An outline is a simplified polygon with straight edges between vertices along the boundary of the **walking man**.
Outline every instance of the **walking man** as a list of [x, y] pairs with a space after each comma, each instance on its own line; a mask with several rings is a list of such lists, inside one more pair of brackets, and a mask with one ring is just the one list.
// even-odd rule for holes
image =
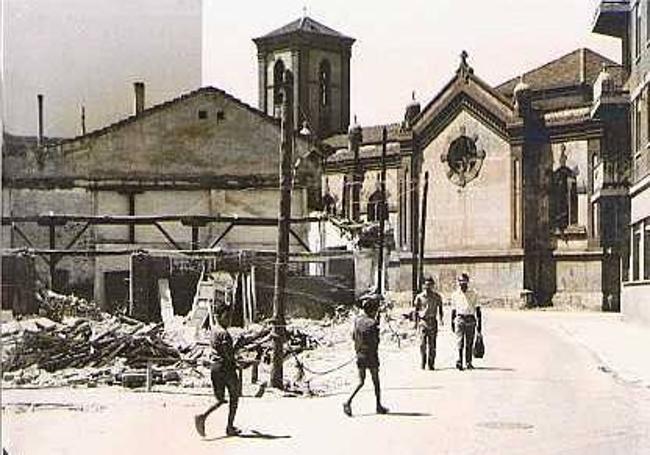
[[239, 377], [237, 371], [238, 362], [236, 356], [237, 351], [254, 341], [270, 337], [270, 330], [266, 329], [252, 335], [240, 335], [234, 344], [232, 338], [227, 329], [230, 317], [230, 306], [221, 303], [215, 310], [215, 321], [211, 335], [211, 356], [212, 360], [211, 377], [213, 392], [217, 402], [211, 406], [203, 413], [195, 416], [195, 427], [200, 436], [205, 437], [205, 421], [211, 413], [227, 402], [225, 398], [225, 391], [228, 390], [228, 397], [229, 409], [226, 428], [226, 435], [233, 436], [240, 434], [240, 430], [234, 426], [234, 422], [241, 392]]
[[421, 368], [424, 369], [428, 366], [428, 370], [433, 370], [435, 365], [436, 351], [436, 344], [438, 328], [438, 317], [439, 315], [440, 324], [443, 325], [443, 316], [442, 299], [439, 293], [435, 291], [435, 283], [433, 277], [427, 277], [424, 281], [424, 290], [416, 296], [415, 302], [416, 318], [419, 327], [421, 360]]
[[451, 318], [452, 329], [457, 335], [458, 358], [456, 365], [457, 369], [463, 370], [463, 353], [465, 360], [465, 364], [468, 369], [473, 369], [472, 360], [472, 355], [475, 333], [476, 329], [481, 334], [482, 326], [482, 316], [476, 292], [469, 288], [469, 275], [463, 272], [458, 279], [458, 288], [451, 294], [452, 314]]
[[229, 408], [226, 430], [226, 434], [230, 436], [238, 435], [241, 431], [234, 426], [234, 422], [240, 395], [240, 385], [237, 370], [237, 366], [235, 354], [235, 348], [232, 337], [227, 330], [227, 316], [229, 307], [221, 304], [216, 310], [216, 322], [211, 333], [211, 355], [213, 363], [211, 369], [211, 379], [214, 395], [217, 401], [214, 405], [210, 406], [204, 413], [195, 416], [195, 427], [200, 436], [205, 437], [205, 422], [208, 416], [226, 402], [225, 397], [225, 390], [228, 390]]
[[381, 395], [379, 375], [379, 360], [378, 356], [379, 334], [378, 309], [379, 309], [379, 296], [373, 296], [365, 299], [363, 303], [363, 313], [356, 319], [354, 328], [353, 337], [357, 359], [359, 383], [349, 398], [343, 405], [343, 411], [348, 416], [352, 416], [351, 404], [353, 399], [363, 386], [365, 382], [366, 374], [366, 370], [369, 370], [373, 382], [376, 401], [376, 412], [379, 414], [385, 414], [389, 411], [381, 403]]

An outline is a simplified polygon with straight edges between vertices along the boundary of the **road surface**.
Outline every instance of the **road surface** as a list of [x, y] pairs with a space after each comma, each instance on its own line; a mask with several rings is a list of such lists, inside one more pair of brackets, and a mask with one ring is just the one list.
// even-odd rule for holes
[[447, 324], [440, 333], [437, 371], [420, 371], [416, 347], [401, 349], [391, 343], [382, 343], [382, 372], [385, 402], [392, 412], [386, 416], [375, 415], [371, 384], [353, 402], [353, 418], [344, 417], [341, 407], [347, 391], [320, 398], [243, 398], [237, 424], [246, 430], [245, 437], [224, 437], [225, 406], [208, 418], [206, 439], [199, 438], [193, 427], [193, 416], [210, 403], [210, 397], [182, 394], [127, 392], [119, 388], [87, 389], [10, 390], [3, 392], [3, 440], [9, 454], [256, 454], [343, 454], [347, 453], [400, 454], [448, 453], [458, 454], [650, 454], [650, 389], [642, 385], [627, 383], [599, 367], [598, 359], [585, 347], [532, 312], [485, 311], [486, 359], [475, 362], [475, 371], [455, 370], [453, 340]]

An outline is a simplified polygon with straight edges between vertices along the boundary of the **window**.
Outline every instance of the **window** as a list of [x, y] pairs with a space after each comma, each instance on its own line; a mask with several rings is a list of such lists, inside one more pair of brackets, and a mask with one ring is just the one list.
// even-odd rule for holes
[[645, 138], [646, 144], [650, 145], [650, 86], [645, 87], [645, 97], [644, 95], [645, 103]]
[[321, 107], [326, 107], [330, 105], [330, 85], [331, 73], [330, 64], [328, 60], [323, 60], [320, 65], [319, 70], [319, 99]]
[[643, 265], [644, 269], [643, 276], [644, 280], [650, 280], [650, 218], [645, 220], [644, 237], [644, 261]]
[[201, 119], [207, 119], [208, 117], [208, 115], [207, 110], [199, 110], [198, 113], [198, 118]]
[[386, 205], [382, 196], [382, 193], [380, 187], [373, 192], [369, 198], [367, 206], [367, 221], [379, 221], [380, 219], [387, 220], [388, 218], [388, 214], [386, 209]]
[[343, 178], [342, 199], [342, 208], [343, 216], [347, 218], [350, 216], [350, 209], [349, 184], [347, 175]]
[[640, 250], [641, 242], [641, 224], [638, 224], [633, 227], [632, 234], [632, 249], [631, 253], [632, 261], [632, 281], [636, 281], [640, 279], [640, 256], [641, 248]]
[[324, 133], [329, 130], [331, 103], [331, 68], [328, 60], [324, 60], [320, 63], [319, 70], [319, 119], [321, 132]]
[[282, 104], [282, 84], [285, 70], [285, 66], [282, 60], [278, 59], [274, 65], [273, 72], [273, 102], [275, 106]]
[[635, 119], [634, 117], [635, 133], [635, 150], [638, 151], [641, 149], [642, 139], [642, 103], [643, 99], [641, 95], [635, 102], [634, 107], [634, 111]]
[[324, 211], [328, 214], [332, 215], [336, 215], [336, 202], [333, 196], [328, 192], [323, 196], [323, 203]]
[[592, 215], [591, 224], [592, 222], [591, 230], [593, 234], [592, 234], [594, 238], [599, 238], [600, 234], [599, 230], [600, 224], [599, 209], [599, 204], [595, 202], [592, 206]]

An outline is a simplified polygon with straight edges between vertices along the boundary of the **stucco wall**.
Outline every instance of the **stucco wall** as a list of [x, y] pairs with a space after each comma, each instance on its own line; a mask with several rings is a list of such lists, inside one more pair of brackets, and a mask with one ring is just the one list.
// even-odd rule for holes
[[635, 194], [631, 199], [631, 223], [633, 224], [638, 222], [650, 216], [650, 178], [649, 176], [648, 188]]
[[602, 283], [602, 264], [599, 257], [595, 257], [590, 260], [587, 258], [569, 258], [557, 257], [555, 262], [556, 274], [556, 292], [553, 298], [553, 307], [573, 309], [584, 309], [598, 311], [602, 309], [603, 302]]
[[[110, 178], [121, 177], [131, 179], [150, 177], [159, 179], [183, 176], [199, 176], [223, 180], [222, 184], [230, 184], [228, 177], [273, 176], [278, 175], [280, 136], [279, 123], [251, 110], [218, 90], [204, 89], [200, 92], [162, 108], [146, 111], [134, 121], [128, 121], [101, 134], [90, 135], [48, 150], [43, 170], [19, 171], [23, 174], [41, 177]], [[296, 156], [306, 152], [306, 141], [297, 140]], [[200, 118], [198, 113], [205, 114], [206, 118]], [[300, 167], [299, 174], [304, 172]]]
[[626, 320], [642, 323], [650, 326], [650, 283], [642, 284], [623, 284], [621, 294], [621, 312]]
[[513, 258], [504, 260], [485, 261], [471, 261], [459, 259], [452, 264], [425, 264], [423, 274], [432, 276], [436, 281], [438, 290], [448, 298], [457, 285], [457, 277], [464, 272], [469, 274], [471, 285], [478, 293], [480, 299], [484, 305], [504, 306], [519, 306], [521, 302], [520, 294], [523, 289], [523, 261]]
[[[426, 251], [506, 249], [510, 247], [511, 231], [511, 164], [509, 144], [467, 112], [463, 110], [439, 136], [434, 139], [423, 151], [423, 163], [422, 172], [430, 171], [428, 198], [428, 205]], [[483, 149], [486, 155], [479, 176], [463, 188], [452, 183], [447, 176], [448, 164], [441, 162], [441, 157], [447, 150], [451, 142], [461, 134], [461, 127], [465, 127], [467, 137], [478, 135], [477, 147]]]

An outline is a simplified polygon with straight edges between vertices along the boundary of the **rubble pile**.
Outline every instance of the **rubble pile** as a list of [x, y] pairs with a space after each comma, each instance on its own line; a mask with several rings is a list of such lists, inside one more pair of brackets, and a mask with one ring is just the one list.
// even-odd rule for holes
[[[101, 313], [98, 317], [63, 317], [61, 322], [42, 317], [2, 323], [2, 355], [3, 387], [35, 387], [119, 385], [129, 387], [163, 384], [184, 387], [210, 387], [210, 338], [208, 330], [188, 330], [183, 317], [176, 317], [173, 323], [146, 324], [125, 316]], [[324, 320], [290, 319], [286, 325], [285, 358], [285, 395], [304, 396], [324, 396], [349, 388], [356, 379], [354, 348], [351, 335], [357, 308]], [[245, 369], [254, 366], [260, 386], [270, 375], [273, 346], [271, 327], [267, 321], [260, 324], [251, 324], [244, 329], [232, 327], [229, 331], [234, 340], [240, 368]], [[412, 321], [388, 305], [383, 307], [381, 318], [381, 352], [401, 350], [415, 339]], [[246, 372], [245, 387], [250, 382]]]
[[180, 359], [180, 353], [161, 339], [162, 324], [145, 324], [122, 317], [111, 316], [99, 322], [83, 318], [69, 318], [62, 324], [44, 318], [28, 321], [26, 325], [20, 322], [11, 327], [3, 327], [3, 370], [9, 372], [29, 367], [33, 365], [48, 372], [52, 372], [66, 368], [103, 367], [108, 365], [117, 357], [123, 358], [127, 367], [145, 367], [148, 359], [156, 358], [159, 364], [172, 363]]
[[73, 295], [65, 295], [59, 294], [50, 290], [45, 289], [37, 293], [37, 299], [39, 307], [39, 313], [48, 318], [57, 322], [61, 322], [64, 317], [84, 317], [94, 319], [101, 319], [102, 313], [95, 303]]
[[[210, 356], [209, 333], [205, 330], [197, 337], [185, 338], [172, 329], [166, 331], [163, 324], [146, 324], [127, 317], [103, 314], [99, 320], [67, 316], [61, 323], [44, 317], [2, 323], [2, 358], [3, 382], [5, 386], [19, 385], [52, 386], [73, 385], [120, 384], [130, 387], [137, 387], [146, 384], [147, 366], [151, 367], [151, 384], [174, 384], [189, 387], [205, 387], [210, 385], [209, 376]], [[265, 363], [270, 365], [273, 346], [270, 326], [255, 324], [244, 329], [230, 328], [231, 334], [236, 341], [240, 366], [246, 368], [254, 364]], [[319, 346], [319, 339], [305, 330], [306, 324], [286, 327], [285, 358]]]

